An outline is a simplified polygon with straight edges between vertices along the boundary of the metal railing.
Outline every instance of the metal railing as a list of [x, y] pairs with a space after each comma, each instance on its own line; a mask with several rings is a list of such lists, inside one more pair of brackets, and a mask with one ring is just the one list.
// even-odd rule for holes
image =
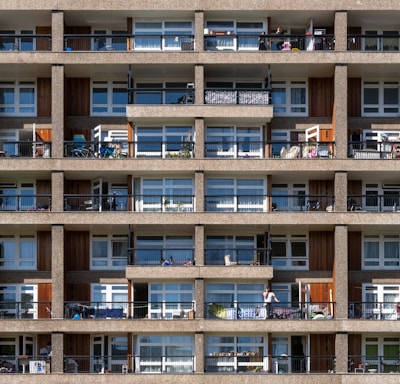
[[268, 153], [268, 157], [286, 159], [330, 159], [335, 157], [336, 147], [335, 142], [309, 141], [310, 142], [292, 141], [272, 141], [266, 144], [270, 144], [270, 153]]
[[348, 313], [348, 319], [384, 320], [395, 320], [400, 319], [400, 304], [396, 302], [349, 302]]
[[117, 140], [112, 142], [106, 141], [75, 141], [64, 141], [64, 157], [85, 158], [92, 158], [105, 159], [116, 158], [121, 159], [129, 157], [128, 156], [129, 141]]
[[[247, 266], [264, 265], [268, 265], [267, 254], [267, 250], [264, 248], [205, 248], [205, 265], [224, 265], [231, 264]], [[227, 256], [230, 256], [228, 261]]]
[[228, 88], [224, 89], [220, 88], [213, 88], [207, 89], [207, 87], [204, 91], [204, 104], [214, 104], [245, 105], [271, 105], [271, 93], [269, 90], [257, 88], [255, 89], [233, 88]]
[[372, 193], [364, 195], [348, 195], [348, 201], [347, 210], [355, 212], [396, 212], [396, 213], [400, 211], [400, 196], [396, 188], [391, 194], [389, 190], [387, 194], [378, 194]]
[[0, 301], [0, 320], [25, 319], [34, 319], [51, 318], [51, 302], [24, 302], [4, 301]]
[[205, 158], [249, 158], [264, 158], [265, 143], [261, 141], [234, 141], [214, 142], [216, 141], [209, 142], [205, 142]]
[[148, 88], [128, 88], [128, 94], [129, 104], [142, 105], [163, 105], [180, 104], [184, 105], [189, 104], [194, 104], [195, 88]]
[[400, 354], [392, 355], [349, 355], [348, 366], [348, 372], [357, 373], [400, 373]]
[[194, 253], [194, 248], [157, 248], [159, 249], [151, 248], [134, 248], [129, 251], [128, 265], [145, 266], [191, 266], [195, 264]]
[[0, 36], [0, 52], [5, 51], [50, 51], [52, 48], [52, 36], [49, 34], [6, 34], [2, 33]]
[[400, 158], [400, 142], [396, 141], [385, 142], [371, 141], [348, 141], [348, 157], [356, 159], [395, 159]]
[[51, 142], [35, 141], [0, 141], [0, 159], [3, 157], [41, 158], [51, 158], [51, 149], [52, 145]]
[[267, 305], [262, 302], [235, 302], [222, 302], [218, 303], [212, 302], [205, 304], [205, 318], [210, 319], [235, 320], [261, 320], [270, 319], [305, 320], [324, 319], [329, 320], [334, 318], [335, 314], [335, 302], [304, 302], [300, 303], [284, 302], [277, 302]]
[[132, 197], [133, 196], [123, 195], [109, 194], [97, 195], [89, 194], [91, 195], [75, 194], [64, 194], [64, 211], [92, 211], [103, 212], [124, 211], [128, 211], [128, 204]]
[[52, 203], [51, 195], [36, 195], [34, 194], [30, 195], [24, 194], [9, 194], [7, 190], [0, 190], [0, 211], [51, 211], [51, 201]]
[[252, 195], [248, 194], [244, 195], [240, 194], [227, 195], [206, 195], [204, 198], [205, 207], [205, 211], [212, 212], [267, 212], [266, 203], [267, 195]]
[[399, 39], [400, 35], [397, 33], [393, 34], [387, 33], [383, 34], [347, 34], [347, 49], [350, 51], [364, 51], [371, 52], [369, 51], [392, 52], [399, 52]]
[[299, 193], [295, 195], [285, 195], [274, 193], [270, 196], [272, 203], [272, 211], [283, 211], [294, 212], [299, 211], [306, 212], [304, 211], [333, 212], [335, 209], [335, 195], [308, 195]]

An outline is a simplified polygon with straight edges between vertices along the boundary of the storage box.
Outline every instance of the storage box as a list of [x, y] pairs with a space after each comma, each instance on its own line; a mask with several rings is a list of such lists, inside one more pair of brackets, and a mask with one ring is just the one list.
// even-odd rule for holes
[[44, 360], [40, 361], [30, 361], [29, 364], [29, 373], [34, 374], [45, 374], [46, 372], [46, 361], [42, 361]]
[[191, 311], [189, 311], [188, 314], [188, 319], [195, 319], [195, 311], [193, 310]]

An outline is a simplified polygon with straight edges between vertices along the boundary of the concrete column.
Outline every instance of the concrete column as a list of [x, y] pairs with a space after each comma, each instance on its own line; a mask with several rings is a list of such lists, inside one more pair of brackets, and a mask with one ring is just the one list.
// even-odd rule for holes
[[348, 229], [346, 225], [337, 225], [335, 228], [335, 255], [333, 269], [334, 299], [336, 301], [335, 314], [335, 319], [346, 319], [348, 314]]
[[196, 171], [195, 174], [195, 191], [196, 203], [196, 207], [195, 211], [198, 212], [204, 212], [204, 205], [205, 207], [204, 200], [205, 196], [204, 195], [204, 175], [203, 171]]
[[204, 119], [202, 118], [196, 118], [195, 121], [196, 143], [195, 141], [195, 155], [194, 157], [198, 159], [204, 158], [205, 140], [205, 134]]
[[196, 266], [203, 266], [204, 264], [204, 256], [205, 252], [204, 247], [205, 242], [204, 235], [204, 226], [200, 224], [195, 226], [195, 262]]
[[63, 225], [54, 224], [52, 227], [52, 296], [52, 319], [57, 318], [61, 319], [64, 315], [64, 229]]
[[334, 28], [335, 40], [335, 51], [346, 51], [347, 49], [347, 12], [345, 11], [338, 11], [336, 12], [335, 13]]
[[52, 38], [52, 51], [56, 52], [60, 52], [64, 50], [64, 12], [62, 11], [52, 11], [52, 23], [51, 27], [52, 31], [51, 30]]
[[200, 65], [195, 65], [195, 104], [204, 104], [204, 66], [199, 64]]
[[347, 159], [347, 148], [348, 140], [347, 136], [348, 126], [347, 107], [348, 71], [346, 65], [335, 65], [334, 84], [334, 113], [333, 117], [334, 131], [336, 147], [336, 158], [341, 159]]
[[205, 287], [204, 280], [203, 278], [196, 278], [195, 281], [195, 292], [196, 308], [196, 312], [195, 317], [198, 319], [203, 319], [204, 317], [205, 296], [204, 298], [205, 291]]
[[338, 171], [336, 172], [335, 173], [334, 185], [335, 205], [335, 212], [346, 212], [347, 210], [347, 172], [342, 171]]
[[64, 333], [60, 332], [54, 332], [51, 336], [51, 373], [63, 373], [64, 369]]
[[52, 205], [52, 211], [55, 212], [62, 212], [64, 208], [64, 172], [60, 171], [53, 171], [51, 177], [51, 183]]
[[348, 374], [348, 336], [347, 332], [337, 332], [335, 339], [335, 350], [336, 362], [335, 369], [336, 373], [344, 374]]
[[53, 65], [52, 68], [52, 158], [63, 158], [64, 152], [64, 65]]
[[204, 359], [205, 349], [204, 350], [205, 340], [204, 333], [202, 332], [196, 332], [195, 335], [195, 357], [196, 355], [195, 363], [196, 361], [195, 368], [195, 373], [204, 373], [204, 369], [205, 365]]
[[202, 11], [195, 11], [195, 51], [203, 51], [204, 49], [204, 12]]

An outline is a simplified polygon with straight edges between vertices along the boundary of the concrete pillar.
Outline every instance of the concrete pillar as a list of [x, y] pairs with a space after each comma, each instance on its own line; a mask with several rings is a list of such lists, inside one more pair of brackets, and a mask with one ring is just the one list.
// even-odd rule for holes
[[336, 12], [335, 13], [334, 28], [335, 40], [335, 51], [346, 51], [347, 49], [347, 12], [345, 11], [338, 11]]
[[335, 319], [346, 319], [348, 314], [348, 229], [346, 225], [336, 225], [335, 230], [335, 240], [334, 238], [335, 246], [335, 255], [333, 269], [334, 299], [336, 303], [335, 312]]
[[52, 318], [62, 319], [64, 315], [64, 229], [63, 225], [55, 224], [52, 227], [52, 245], [51, 243], [52, 251], [52, 308], [51, 306], [52, 314]]
[[52, 23], [51, 27], [52, 41], [52, 51], [57, 52], [62, 52], [64, 49], [64, 12], [62, 11], [58, 11], [54, 10], [53, 12], [52, 10]]
[[335, 206], [335, 212], [346, 212], [347, 210], [347, 172], [341, 171], [336, 171], [335, 174], [334, 184]]
[[195, 373], [204, 373], [205, 362], [204, 361], [205, 357], [204, 356], [205, 351], [204, 347], [205, 341], [204, 333], [202, 332], [196, 332], [195, 335], [195, 357], [196, 355], [195, 364]]
[[205, 140], [205, 134], [204, 119], [202, 118], [196, 118], [195, 121], [196, 142], [195, 145], [195, 155], [194, 157], [198, 159], [204, 158]]
[[204, 197], [205, 199], [204, 192], [204, 172], [202, 171], [196, 171], [195, 174], [195, 191], [196, 203], [196, 207], [195, 211], [198, 212], [204, 212]]
[[347, 332], [337, 332], [335, 339], [335, 350], [336, 362], [335, 369], [336, 373], [347, 374], [348, 372], [348, 336]]
[[51, 336], [51, 374], [58, 373], [63, 373], [64, 369], [64, 333], [60, 332], [53, 332]]
[[55, 212], [62, 212], [64, 208], [64, 172], [62, 171], [53, 171], [51, 177], [51, 182], [52, 204], [52, 211]]
[[52, 158], [63, 158], [64, 154], [64, 65], [53, 65], [52, 68]]
[[348, 129], [347, 104], [348, 72], [346, 65], [335, 65], [334, 84], [334, 112], [333, 119], [336, 148], [336, 158], [341, 159], [347, 159], [347, 149], [348, 139], [347, 135]]
[[196, 318], [199, 319], [203, 319], [204, 317], [205, 295], [204, 297], [205, 292], [205, 288], [204, 279], [202, 278], [196, 278], [195, 281], [195, 290], [196, 310]]
[[204, 66], [199, 64], [200, 65], [195, 65], [195, 104], [202, 105], [204, 104]]
[[195, 11], [195, 24], [194, 28], [195, 32], [195, 51], [203, 51], [204, 49], [204, 12], [199, 10], [200, 11]]
[[204, 246], [205, 242], [204, 233], [204, 226], [200, 224], [195, 226], [195, 245], [194, 243], [195, 249], [195, 262], [196, 266], [203, 266], [205, 261], [204, 258], [205, 253]]

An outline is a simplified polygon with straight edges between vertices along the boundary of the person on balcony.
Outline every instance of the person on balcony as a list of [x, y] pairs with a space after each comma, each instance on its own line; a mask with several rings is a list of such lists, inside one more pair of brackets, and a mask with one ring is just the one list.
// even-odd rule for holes
[[271, 288], [267, 286], [267, 287], [263, 293], [264, 302], [266, 309], [266, 318], [269, 319], [273, 318], [273, 304], [272, 306], [273, 301], [277, 302], [281, 302], [271, 290]]

